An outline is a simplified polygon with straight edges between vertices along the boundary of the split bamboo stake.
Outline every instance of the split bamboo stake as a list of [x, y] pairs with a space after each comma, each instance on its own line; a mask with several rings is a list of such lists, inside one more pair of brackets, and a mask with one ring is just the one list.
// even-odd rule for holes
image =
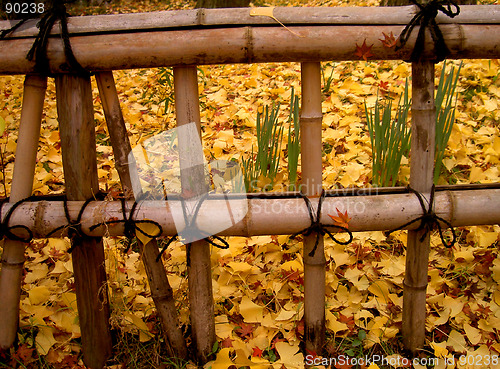
[[[181, 330], [179, 326], [176, 307], [172, 289], [168, 280], [163, 264], [156, 261], [160, 250], [156, 239], [151, 240], [145, 245], [138, 239], [138, 243], [148, 279], [152, 297], [159, 315], [169, 356], [173, 358], [187, 359], [187, 347]], [[105, 115], [115, 160], [115, 166], [118, 171], [123, 191], [127, 198], [133, 198], [134, 194], [132, 186], [132, 176], [138, 177], [136, 166], [132, 156], [129, 157], [131, 147], [121, 109], [112, 72], [100, 72], [95, 75]]]
[[[31, 195], [36, 162], [36, 157], [40, 132], [43, 105], [47, 83], [46, 77], [35, 75], [27, 75], [24, 82], [23, 101], [16, 153], [13, 176], [11, 188], [10, 202], [14, 203]], [[0, 277], [0, 348], [9, 348], [14, 342], [16, 335], [19, 316], [19, 305], [23, 270], [25, 243], [13, 240], [6, 240], [3, 247], [2, 266]]]
[[135, 163], [129, 163], [129, 158], [128, 156], [132, 149], [128, 137], [127, 131], [122, 113], [113, 75], [114, 74], [110, 71], [96, 73], [95, 76], [102, 104], [108, 129], [111, 144], [115, 161], [115, 167], [118, 173], [124, 194], [129, 198], [132, 193], [132, 183], [130, 169], [134, 171], [133, 175], [137, 176], [136, 167]]
[[[435, 153], [435, 114], [434, 91], [434, 63], [429, 61], [412, 63], [412, 111], [410, 177], [410, 187], [419, 192], [429, 201], [433, 182], [434, 159]], [[425, 229], [420, 231], [409, 231], [408, 236], [403, 298], [403, 315], [402, 326], [403, 342], [406, 348], [414, 354], [425, 345], [426, 291], [428, 280], [428, 268], [430, 244], [430, 235]]]
[[[325, 224], [333, 224], [327, 214], [337, 214], [336, 209], [347, 211], [350, 217], [349, 228], [352, 232], [379, 231], [395, 229], [421, 216], [423, 211], [415, 194], [400, 193], [395, 194], [336, 197], [327, 197], [323, 200], [321, 222]], [[245, 236], [293, 234], [307, 227], [311, 223], [304, 200], [299, 198], [279, 199], [251, 198], [247, 200], [244, 207], [245, 215], [241, 221], [217, 234], [224, 236]], [[465, 226], [495, 224], [500, 223], [500, 209], [497, 205], [500, 197], [500, 189], [480, 189], [476, 190], [457, 190], [435, 191], [435, 213], [456, 227]], [[38, 201], [22, 203], [12, 214], [9, 225], [24, 225], [33, 231], [34, 237], [44, 238], [54, 229], [67, 225], [62, 201]], [[120, 201], [96, 201], [89, 204], [84, 211], [81, 222], [82, 230], [85, 234], [93, 237], [108, 236], [124, 236], [123, 224], [111, 224], [88, 230], [94, 225], [115, 220], [124, 220]], [[178, 228], [183, 229], [185, 224], [173, 221], [182, 217], [182, 210], [172, 202], [145, 201], [140, 203], [133, 215], [135, 220], [148, 219], [157, 222], [162, 227], [164, 236], [174, 235]], [[214, 228], [218, 228], [218, 220], [228, 218], [228, 203], [222, 198], [217, 199], [208, 198], [201, 206], [196, 222], [199, 228], [208, 232]], [[68, 210], [72, 219], [76, 218], [84, 201], [68, 201]], [[2, 213], [4, 218], [12, 204], [3, 204]], [[404, 229], [417, 229], [419, 222], [415, 222]], [[13, 234], [24, 235], [22, 230], [13, 230]], [[311, 202], [315, 207], [319, 199], [311, 198]], [[54, 237], [60, 237], [64, 231], [51, 234]], [[133, 202], [128, 200], [126, 208], [131, 209]], [[234, 212], [238, 211], [236, 206], [230, 205]], [[237, 200], [239, 206], [241, 200]]]
[[[69, 200], [85, 200], [93, 197], [99, 190], [98, 184], [95, 135], [92, 94], [90, 78], [73, 75], [57, 75], [55, 79], [58, 116], [59, 121], [64, 175], [66, 187], [66, 195]], [[72, 259], [75, 282], [78, 311], [82, 341], [83, 359], [86, 365], [93, 369], [99, 369], [103, 367], [112, 350], [111, 336], [109, 326], [109, 317], [110, 311], [106, 278], [104, 250], [101, 238], [84, 238], [77, 236], [72, 239]]]
[[[301, 63], [302, 102], [300, 119], [302, 184], [303, 194], [309, 197], [320, 197], [322, 189], [322, 135], [321, 76], [320, 63]], [[305, 337], [306, 350], [321, 355], [323, 350], [325, 331], [325, 261], [323, 237], [320, 237], [313, 256], [309, 255], [315, 246], [317, 236], [315, 232], [304, 237], [303, 246], [304, 274], [304, 303]]]
[[[175, 106], [178, 131], [178, 142], [181, 173], [181, 185], [183, 193], [192, 196], [199, 196], [207, 192], [204, 180], [204, 171], [203, 164], [189, 167], [190, 163], [203, 162], [203, 154], [198, 155], [189, 150], [192, 138], [185, 134], [184, 129], [194, 123], [197, 134], [201, 140], [201, 127], [198, 89], [197, 70], [196, 66], [174, 67]], [[193, 341], [195, 345], [197, 358], [200, 363], [208, 362], [215, 340], [215, 327], [212, 285], [212, 280], [209, 243], [204, 240], [198, 240], [187, 245], [188, 263], [188, 278], [191, 318]]]

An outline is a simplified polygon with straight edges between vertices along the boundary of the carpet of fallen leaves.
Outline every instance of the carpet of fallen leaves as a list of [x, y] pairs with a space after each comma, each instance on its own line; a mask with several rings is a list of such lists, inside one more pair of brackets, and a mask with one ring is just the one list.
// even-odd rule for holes
[[[305, 354], [300, 343], [303, 336], [303, 267], [300, 240], [291, 240], [288, 235], [246, 238], [229, 237], [230, 249], [213, 248], [211, 253], [217, 342], [214, 359], [204, 367], [303, 368]], [[437, 234], [432, 234], [427, 295], [426, 346], [421, 356], [456, 358], [456, 367], [499, 367], [500, 343], [500, 257], [498, 250], [500, 226], [459, 227], [457, 244], [451, 249], [445, 248]], [[327, 269], [326, 303], [327, 351], [331, 357], [362, 357], [377, 354], [396, 360], [401, 354], [402, 286], [404, 274], [406, 233], [401, 231], [387, 237], [381, 232], [356, 233], [351, 245], [341, 246], [325, 238]], [[0, 355], [0, 367], [39, 368], [84, 368], [80, 355], [78, 318], [69, 243], [66, 239], [33, 240], [27, 249], [22, 288], [18, 342], [14, 348]], [[406, 77], [410, 77], [410, 65], [402, 62], [323, 62], [323, 178], [325, 188], [367, 186], [371, 177], [371, 154], [363, 104], [374, 104], [377, 93], [395, 98], [403, 89]], [[300, 65], [293, 63], [276, 64], [199, 66], [199, 84], [203, 141], [207, 159], [242, 159], [255, 145], [255, 122], [258, 109], [273, 102], [281, 102], [281, 121], [287, 124], [291, 87], [300, 92]], [[440, 183], [481, 183], [498, 182], [500, 156], [499, 113], [500, 83], [499, 60], [465, 60], [461, 70], [456, 122], [446, 152]], [[105, 238], [105, 245], [113, 328], [116, 346], [109, 368], [136, 368], [167, 367], [168, 359], [162, 356], [162, 339], [144, 268], [136, 250], [124, 253], [120, 238]], [[173, 92], [166, 81], [169, 69], [115, 71], [115, 78], [132, 146], [164, 130], [174, 127]], [[64, 189], [54, 85], [50, 81], [46, 98], [34, 188], [35, 194], [61, 193]], [[3, 164], [0, 192], [9, 194], [22, 98], [23, 77], [19, 76], [1, 76], [0, 118], [5, 120], [7, 129], [0, 141]], [[99, 179], [102, 190], [119, 189], [118, 176], [114, 168], [113, 155], [97, 90], [94, 84], [94, 93]], [[189, 326], [185, 247], [174, 243], [166, 252], [163, 260], [177, 301], [181, 325]], [[163, 3], [123, 1], [120, 9], [108, 7], [106, 12], [160, 10]], [[283, 171], [278, 177], [275, 191], [287, 185], [286, 161], [281, 158]], [[349, 5], [345, 2], [310, 1], [294, 5]], [[409, 170], [407, 160], [400, 171], [400, 184], [407, 183]], [[177, 8], [194, 6], [192, 2], [177, 2]], [[363, 52], [363, 45], [353, 45], [353, 52]], [[436, 367], [446, 368], [442, 359]], [[369, 1], [360, 5], [377, 5]], [[436, 66], [436, 77], [442, 67]]]

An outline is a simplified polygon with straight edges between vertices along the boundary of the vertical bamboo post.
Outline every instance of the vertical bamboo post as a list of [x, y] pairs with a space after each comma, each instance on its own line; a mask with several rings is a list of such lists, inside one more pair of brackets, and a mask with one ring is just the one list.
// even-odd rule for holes
[[[206, 362], [211, 354], [215, 338], [215, 329], [210, 252], [209, 244], [204, 240], [199, 240], [188, 245], [189, 264], [188, 271], [188, 279], [192, 329], [193, 341], [196, 347], [197, 359], [201, 362]], [[195, 122], [198, 132], [201, 131], [197, 75], [196, 66], [183, 66], [174, 68], [175, 107], [176, 111], [177, 125], [181, 126]], [[198, 195], [206, 191], [202, 180], [192, 183], [183, 179], [182, 172], [183, 153], [181, 150], [180, 154], [181, 168], [181, 183], [183, 190]], [[181, 139], [179, 137], [179, 149], [183, 150]]]
[[[411, 140], [410, 186], [415, 190], [421, 193], [429, 200], [433, 182], [433, 174], [435, 150], [435, 114], [434, 91], [434, 63], [429, 61], [412, 63], [412, 117]], [[403, 317], [402, 326], [403, 342], [406, 348], [414, 353], [425, 344], [426, 294], [426, 290], [428, 279], [428, 269], [430, 238], [428, 233], [424, 239], [420, 241], [425, 231], [409, 231], [408, 236], [403, 298]]]
[[[302, 105], [300, 118], [301, 132], [301, 159], [302, 177], [301, 190], [303, 194], [309, 197], [319, 197], [322, 189], [322, 109], [320, 63], [314, 62], [304, 62], [301, 66], [302, 100]], [[323, 238], [321, 236], [316, 250], [313, 256], [308, 256], [315, 244], [317, 235], [314, 233], [304, 237], [303, 248], [304, 270], [304, 302], [305, 338], [306, 350], [320, 355], [323, 349], [325, 330], [325, 270], [326, 260], [324, 254]]]
[[[95, 135], [92, 94], [90, 78], [73, 75], [59, 75], [55, 77], [58, 117], [59, 121], [64, 175], [68, 200], [85, 200], [91, 198], [99, 191], [98, 184]], [[87, 366], [94, 369], [99, 369], [103, 367], [112, 350], [111, 334], [109, 328], [109, 306], [102, 238], [84, 238], [76, 237], [73, 241], [72, 261], [73, 265], [79, 318], [81, 330], [84, 361]]]
[[[154, 238], [144, 246], [138, 239], [140, 251], [148, 278], [152, 297], [160, 317], [168, 352], [171, 357], [187, 359], [187, 347], [181, 330], [179, 326], [173, 293], [162, 263], [155, 261], [160, 251], [157, 242]], [[128, 197], [133, 197], [132, 183], [131, 176], [138, 176], [135, 163], [130, 163], [129, 153], [132, 151], [120, 105], [112, 72], [100, 72], [95, 75], [101, 99], [115, 158], [115, 165], [119, 174], [124, 194]]]
[[[17, 202], [31, 195], [32, 190], [40, 131], [43, 105], [47, 83], [46, 77], [35, 75], [27, 75], [24, 82], [23, 101], [16, 153], [13, 177], [11, 186], [10, 203]], [[2, 266], [0, 277], [0, 348], [9, 348], [14, 342], [16, 335], [19, 316], [19, 305], [24, 258], [25, 246], [23, 242], [12, 240], [6, 240], [3, 247]]]

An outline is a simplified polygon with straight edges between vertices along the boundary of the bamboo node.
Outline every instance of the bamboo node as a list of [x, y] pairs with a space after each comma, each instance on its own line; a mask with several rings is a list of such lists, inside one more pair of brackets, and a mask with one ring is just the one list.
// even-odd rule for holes
[[[456, 242], [457, 237], [454, 229], [451, 223], [445, 219], [437, 215], [433, 210], [434, 204], [435, 187], [433, 184], [431, 191], [430, 199], [428, 203], [430, 205], [426, 208], [422, 194], [408, 186], [408, 190], [412, 193], [416, 195], [424, 214], [386, 233], [388, 235], [394, 232], [405, 228], [410, 225], [420, 220], [420, 224], [416, 231], [426, 230], [420, 238], [421, 243], [425, 238], [433, 229], [434, 224], [437, 228], [442, 242], [445, 247], [449, 248], [453, 247]], [[452, 240], [448, 243], [444, 237], [441, 222], [445, 224], [452, 232]]]
[[405, 289], [408, 289], [416, 291], [425, 291], [427, 289], [428, 283], [424, 284], [426, 285], [416, 286], [412, 286], [406, 283], [406, 280], [403, 280], [403, 285]]
[[321, 125], [322, 119], [322, 115], [317, 115], [319, 116], [301, 116], [300, 119], [300, 124], [315, 124], [320, 123]]
[[17, 269], [24, 264], [24, 261], [16, 262], [10, 262], [6, 260], [2, 259], [2, 268], [6, 268]]
[[[311, 222], [310, 226], [302, 230], [291, 235], [290, 238], [293, 239], [300, 234], [306, 235], [316, 234], [316, 240], [313, 248], [310, 252], [308, 256], [313, 257], [315, 253], [321, 236], [324, 236], [326, 233], [335, 243], [342, 245], [348, 245], [353, 239], [353, 235], [351, 231], [344, 227], [336, 225], [329, 225], [320, 223], [321, 215], [322, 203], [325, 197], [326, 192], [323, 188], [321, 194], [319, 198], [316, 214], [313, 213], [312, 205], [308, 197], [300, 193], [300, 195], [304, 200], [306, 204]], [[349, 237], [348, 241], [341, 241], [335, 238], [328, 228], [335, 228], [348, 233]]]

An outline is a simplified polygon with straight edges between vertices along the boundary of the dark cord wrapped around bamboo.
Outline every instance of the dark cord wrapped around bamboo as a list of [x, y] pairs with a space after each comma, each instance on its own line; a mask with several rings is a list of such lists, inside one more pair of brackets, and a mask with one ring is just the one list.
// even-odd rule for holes
[[[177, 11], [142, 14], [111, 15], [76, 17], [69, 19], [69, 29], [72, 48], [76, 58], [83, 67], [90, 71], [167, 66], [236, 63], [341, 60], [357, 60], [362, 58], [355, 55], [356, 45], [372, 45], [370, 60], [409, 60], [417, 37], [413, 34], [404, 47], [397, 51], [384, 45], [380, 40], [387, 34], [399, 35], [414, 13], [414, 7], [389, 8], [275, 8], [272, 15], [283, 24], [266, 15], [250, 15], [251, 9]], [[452, 19], [441, 16], [437, 18], [446, 44], [450, 50], [449, 58], [500, 58], [500, 6], [463, 6], [460, 15]], [[0, 74], [25, 74], [33, 70], [34, 62], [28, 61], [26, 56], [33, 43], [36, 32], [35, 22], [31, 20], [0, 42]], [[54, 27], [48, 46], [48, 55], [51, 72], [65, 72], [65, 53], [58, 34], [58, 27]], [[0, 30], [11, 28], [11, 22], [0, 22]], [[428, 36], [425, 49], [432, 50], [432, 39]]]
[[[321, 217], [321, 222], [328, 224], [331, 220], [327, 214], [337, 214], [336, 209], [347, 212], [352, 219], [349, 223], [349, 229], [354, 232], [363, 231], [389, 230], [394, 229], [422, 215], [422, 209], [417, 197], [412, 194], [399, 191], [392, 194], [364, 194], [360, 196], [329, 196], [324, 199]], [[275, 234], [292, 234], [310, 226], [310, 220], [307, 208], [302, 198], [295, 196], [291, 197], [279, 196], [260, 198], [256, 196], [248, 199], [243, 194], [246, 212], [240, 221], [218, 233], [223, 236], [249, 236]], [[455, 226], [500, 224], [500, 209], [497, 205], [500, 197], [500, 189], [472, 189], [435, 191], [435, 213]], [[62, 201], [37, 201], [20, 204], [10, 218], [9, 225], [25, 225], [31, 229], [35, 237], [44, 238], [54, 229], [67, 224]], [[82, 219], [82, 231], [89, 236], [115, 236], [124, 235], [124, 226], [120, 223], [100, 226], [90, 231], [90, 227], [110, 220], [123, 219], [121, 201], [96, 201], [90, 203], [85, 210]], [[175, 214], [167, 202], [145, 201], [139, 203], [134, 216], [135, 220], [147, 219], [157, 222], [161, 225], [164, 235], [173, 235], [177, 232], [174, 217], [182, 218], [182, 214]], [[203, 203], [197, 218], [197, 223], [201, 229], [210, 229], [227, 210], [227, 201], [221, 195], [211, 195]], [[84, 201], [68, 201], [68, 208], [71, 218], [75, 220]], [[5, 215], [13, 204], [7, 203], [2, 206], [2, 222]], [[228, 201], [241, 201], [242, 195], [230, 195]], [[420, 225], [416, 222], [405, 229], [416, 229]], [[20, 236], [24, 236], [24, 230], [12, 230]], [[132, 207], [133, 201], [128, 201], [126, 207], [129, 211]], [[311, 198], [311, 202], [316, 206], [318, 199]], [[59, 237], [63, 231], [59, 231], [52, 236]]]

